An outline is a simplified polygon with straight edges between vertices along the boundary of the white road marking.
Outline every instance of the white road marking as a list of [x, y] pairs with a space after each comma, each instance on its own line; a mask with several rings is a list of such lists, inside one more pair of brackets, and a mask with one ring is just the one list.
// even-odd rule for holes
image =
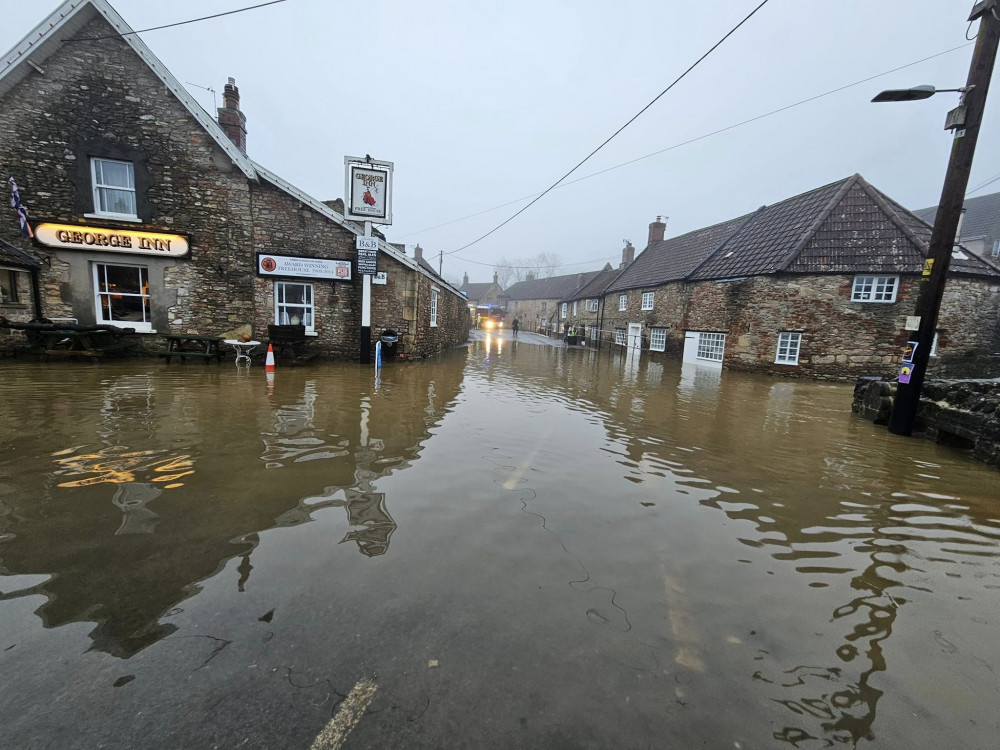
[[377, 691], [377, 686], [372, 680], [365, 678], [357, 683], [340, 706], [336, 714], [316, 738], [309, 750], [339, 750], [350, 733], [360, 720]]

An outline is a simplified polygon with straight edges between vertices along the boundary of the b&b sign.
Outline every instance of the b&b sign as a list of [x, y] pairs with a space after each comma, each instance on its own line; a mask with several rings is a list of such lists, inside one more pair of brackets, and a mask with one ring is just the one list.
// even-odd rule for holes
[[361, 275], [375, 275], [377, 271], [378, 238], [358, 236], [356, 239], [356, 247], [358, 255], [358, 273]]

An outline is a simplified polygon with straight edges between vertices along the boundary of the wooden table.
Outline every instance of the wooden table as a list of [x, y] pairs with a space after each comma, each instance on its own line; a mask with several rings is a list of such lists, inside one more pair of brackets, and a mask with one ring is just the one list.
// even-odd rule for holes
[[157, 352], [158, 356], [165, 357], [167, 364], [174, 357], [179, 357], [183, 363], [188, 358], [201, 358], [207, 363], [211, 358], [221, 362], [222, 354], [220, 345], [223, 341], [222, 337], [193, 335], [189, 334], [170, 334], [163, 337], [167, 340], [167, 350]]
[[119, 347], [118, 343], [114, 341], [110, 331], [104, 330], [79, 331], [69, 330], [52, 330], [45, 332], [44, 356], [64, 356], [68, 357], [83, 356], [95, 359], [101, 356], [106, 352]]

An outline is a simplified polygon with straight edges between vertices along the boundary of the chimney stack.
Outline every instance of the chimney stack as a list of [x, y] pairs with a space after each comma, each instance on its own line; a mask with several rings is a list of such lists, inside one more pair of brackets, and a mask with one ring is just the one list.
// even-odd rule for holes
[[414, 258], [418, 261], [422, 259], [422, 255], [423, 251], [419, 244], [417, 244], [414, 249]]
[[223, 92], [223, 107], [218, 109], [218, 122], [225, 133], [244, 155], [246, 154], [246, 119], [239, 106], [240, 102], [239, 91], [235, 84], [234, 78], [229, 77]]
[[661, 220], [661, 216], [657, 216], [656, 221], [649, 224], [648, 246], [664, 240], [666, 223]]
[[534, 271], [528, 271], [526, 274], [525, 280], [527, 281], [531, 281], [535, 280], [536, 276]]
[[467, 272], [465, 272], [463, 276], [463, 282], [462, 286], [467, 286], [469, 283], [469, 278]]
[[498, 285], [498, 274], [495, 270], [493, 277], [493, 284]]
[[[619, 268], [623, 268], [633, 262], [635, 253], [635, 249], [630, 241], [628, 241], [623, 249], [622, 256], [622, 261]], [[661, 229], [661, 240], [663, 235]]]

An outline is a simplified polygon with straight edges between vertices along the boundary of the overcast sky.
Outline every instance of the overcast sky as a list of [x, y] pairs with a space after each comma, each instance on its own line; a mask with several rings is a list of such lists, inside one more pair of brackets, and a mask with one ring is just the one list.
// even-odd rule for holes
[[[249, 156], [321, 200], [343, 195], [343, 156], [367, 154], [395, 162], [394, 225], [385, 229], [389, 240], [421, 245], [436, 268], [438, 251], [451, 252], [489, 231], [528, 202], [524, 201], [439, 228], [428, 229], [538, 192], [548, 187], [651, 100], [754, 7], [760, 0], [520, 1], [442, 2], [291, 0], [233, 16], [142, 34], [143, 40], [180, 81], [216, 88], [219, 100], [227, 77], [235, 77], [247, 119]], [[928, 83], [944, 89], [964, 85], [973, 48], [966, 38], [971, 0], [772, 0], [677, 86], [570, 178], [585, 176], [962, 44], [966, 47], [867, 83], [554, 191], [513, 221], [475, 246], [444, 257], [445, 277], [489, 281], [496, 259], [556, 252], [568, 274], [619, 262], [624, 238], [641, 248], [656, 214], [668, 216], [668, 237], [710, 225], [856, 173], [911, 209], [937, 204], [951, 144], [943, 119], [958, 99], [946, 93], [921, 102], [875, 105], [869, 101], [879, 90]], [[113, 0], [114, 7], [137, 30], [251, 5], [261, 0]], [[1000, 89], [992, 91], [969, 188], [1000, 173]], [[54, 3], [1, 1], [0, 48], [8, 49], [58, 5]], [[212, 110], [212, 93], [188, 86], [205, 108]], [[1000, 191], [1000, 181], [976, 194]]]

